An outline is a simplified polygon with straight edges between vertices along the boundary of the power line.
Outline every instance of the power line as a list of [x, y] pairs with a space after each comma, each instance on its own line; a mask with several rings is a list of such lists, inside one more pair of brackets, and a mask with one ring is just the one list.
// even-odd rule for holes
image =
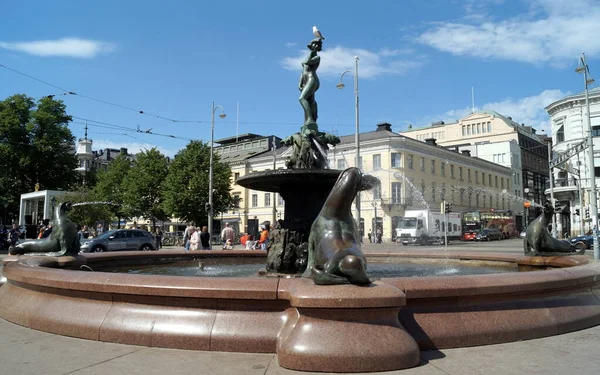
[[[161, 119], [172, 122], [177, 123], [200, 123], [203, 121], [197, 120], [180, 120], [167, 117], [147, 112], [143, 110], [135, 109], [130, 107], [96, 98], [82, 94], [77, 93], [53, 84], [30, 75], [6, 66], [0, 63], [0, 67], [21, 75], [54, 88], [58, 89], [64, 92], [64, 93], [58, 95], [72, 95], [81, 97], [86, 99], [113, 106], [126, 110], [132, 111], [140, 114]], [[57, 95], [49, 95], [47, 97], [51, 98]]]

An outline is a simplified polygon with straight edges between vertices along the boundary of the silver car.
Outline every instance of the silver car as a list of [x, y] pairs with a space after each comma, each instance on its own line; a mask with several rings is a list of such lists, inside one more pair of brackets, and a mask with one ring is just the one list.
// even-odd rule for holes
[[147, 251], [150, 250], [155, 250], [155, 239], [151, 233], [143, 230], [135, 229], [121, 229], [108, 231], [94, 238], [86, 239], [81, 243], [80, 252], [83, 253], [97, 252], [116, 251], [141, 250]]

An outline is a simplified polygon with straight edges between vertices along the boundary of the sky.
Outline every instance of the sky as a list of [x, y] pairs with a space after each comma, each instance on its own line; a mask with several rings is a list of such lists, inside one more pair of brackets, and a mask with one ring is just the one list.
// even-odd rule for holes
[[[318, 72], [321, 84], [317, 94], [320, 129], [340, 135], [354, 134], [354, 55], [359, 57], [360, 132], [375, 130], [376, 123], [389, 122], [395, 132], [440, 121], [453, 122], [471, 112], [473, 96], [476, 109], [491, 109], [541, 131], [549, 132], [549, 118], [543, 107], [567, 95], [583, 91], [583, 78], [575, 72], [581, 52], [585, 52], [591, 75], [600, 78], [600, 2], [596, 0], [396, 0], [298, 2], [275, 0], [168, 1], [114, 1], [90, 2], [67, 0], [53, 2], [33, 0], [3, 4], [0, 26], [0, 100], [20, 92], [35, 98], [52, 95], [64, 101], [74, 120], [69, 126], [76, 137], [83, 138], [86, 121], [94, 149], [127, 147], [131, 153], [154, 147], [171, 157], [193, 140], [210, 141], [213, 100], [216, 106], [214, 140], [247, 133], [285, 137], [299, 130], [303, 120], [298, 88], [302, 60], [307, 54], [313, 25], [317, 25], [325, 38]], [[345, 89], [335, 88], [343, 71], [352, 70], [344, 76]], [[227, 117], [219, 118], [221, 107]]]

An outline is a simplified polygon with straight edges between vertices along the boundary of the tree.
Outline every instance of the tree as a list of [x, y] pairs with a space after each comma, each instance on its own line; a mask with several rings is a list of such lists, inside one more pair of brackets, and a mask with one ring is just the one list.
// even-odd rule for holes
[[[186, 221], [190, 221], [198, 225], [206, 225], [208, 213], [204, 207], [208, 200], [210, 157], [210, 147], [198, 141], [192, 141], [184, 149], [179, 151], [172, 162], [164, 185], [165, 205], [166, 210], [176, 216]], [[230, 186], [231, 170], [228, 165], [219, 162], [217, 155], [214, 155], [213, 172], [213, 202], [215, 215], [226, 211], [231, 207], [232, 197], [230, 193]]]
[[[114, 216], [113, 212], [114, 210], [113, 205], [101, 204], [93, 204], [78, 205], [73, 207], [72, 208], [68, 215], [73, 222], [82, 226], [87, 224], [90, 228], [94, 228], [95, 223], [100, 220], [111, 221]], [[98, 199], [95, 193], [91, 190], [84, 187], [77, 191], [68, 193], [61, 197], [60, 201], [69, 201], [73, 203], [94, 202], [104, 202]]]
[[66, 108], [62, 101], [57, 101], [47, 97], [41, 99], [36, 102], [32, 98], [20, 94], [9, 97], [0, 103], [0, 171], [0, 195], [3, 199], [1, 203], [6, 212], [15, 213], [19, 211], [20, 193], [33, 191], [35, 186], [39, 183], [40, 189], [67, 190], [77, 182], [78, 174], [75, 170], [77, 163], [77, 159], [72, 150], [75, 139], [67, 125], [72, 118], [66, 114]]
[[93, 189], [95, 198], [101, 201], [111, 202], [116, 204], [108, 207], [112, 213], [117, 219], [118, 225], [120, 227], [121, 218], [128, 218], [133, 216], [130, 209], [125, 205], [127, 187], [125, 183], [130, 172], [131, 168], [131, 163], [125, 154], [120, 154], [108, 165], [106, 170], [100, 170], [96, 175], [96, 183]]
[[126, 188], [125, 193], [125, 205], [131, 209], [131, 213], [135, 216], [141, 216], [152, 221], [154, 228], [157, 220], [167, 220], [167, 215], [163, 207], [163, 185], [168, 172], [169, 167], [167, 158], [155, 148], [136, 154], [136, 160], [124, 182]]

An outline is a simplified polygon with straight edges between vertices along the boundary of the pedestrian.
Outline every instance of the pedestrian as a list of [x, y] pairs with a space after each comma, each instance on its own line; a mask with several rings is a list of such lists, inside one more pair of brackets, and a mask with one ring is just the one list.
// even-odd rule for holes
[[194, 250], [198, 250], [200, 245], [200, 234], [197, 232], [195, 227], [191, 227], [189, 231], [190, 235], [189, 246], [189, 250], [194, 251]]
[[8, 239], [9, 249], [14, 248], [18, 243], [20, 235], [21, 234], [19, 228], [18, 230], [17, 224], [12, 224], [12, 228], [10, 230], [8, 234]]
[[225, 223], [225, 227], [222, 231], [221, 234], [221, 238], [223, 245], [223, 249], [225, 249], [228, 247], [227, 242], [229, 241], [231, 245], [230, 245], [232, 248], [235, 235], [235, 233], [233, 229], [228, 222]]
[[89, 237], [89, 233], [87, 225], [84, 225], [80, 230], [78, 233], [78, 235], [80, 243], [83, 243], [85, 239], [86, 239]]
[[368, 234], [368, 240], [370, 244], [372, 241], [372, 232], [370, 228]]
[[207, 226], [203, 226], [200, 234], [201, 248], [203, 250], [211, 250], [210, 238], [210, 234], [208, 232], [208, 228]]
[[381, 244], [382, 242], [382, 232], [380, 228], [377, 228], [376, 235], [376, 242], [377, 244]]
[[162, 246], [162, 240], [163, 234], [161, 229], [159, 228], [156, 233], [156, 249], [159, 250]]
[[262, 224], [260, 227], [261, 231], [260, 237], [258, 243], [260, 249], [263, 250], [267, 250], [268, 245], [269, 241], [269, 232], [268, 228], [266, 224]]
[[187, 251], [191, 250], [190, 249], [190, 243], [189, 245], [191, 235], [190, 232], [190, 230], [191, 226], [187, 226], [184, 232], [183, 238], [184, 248]]

